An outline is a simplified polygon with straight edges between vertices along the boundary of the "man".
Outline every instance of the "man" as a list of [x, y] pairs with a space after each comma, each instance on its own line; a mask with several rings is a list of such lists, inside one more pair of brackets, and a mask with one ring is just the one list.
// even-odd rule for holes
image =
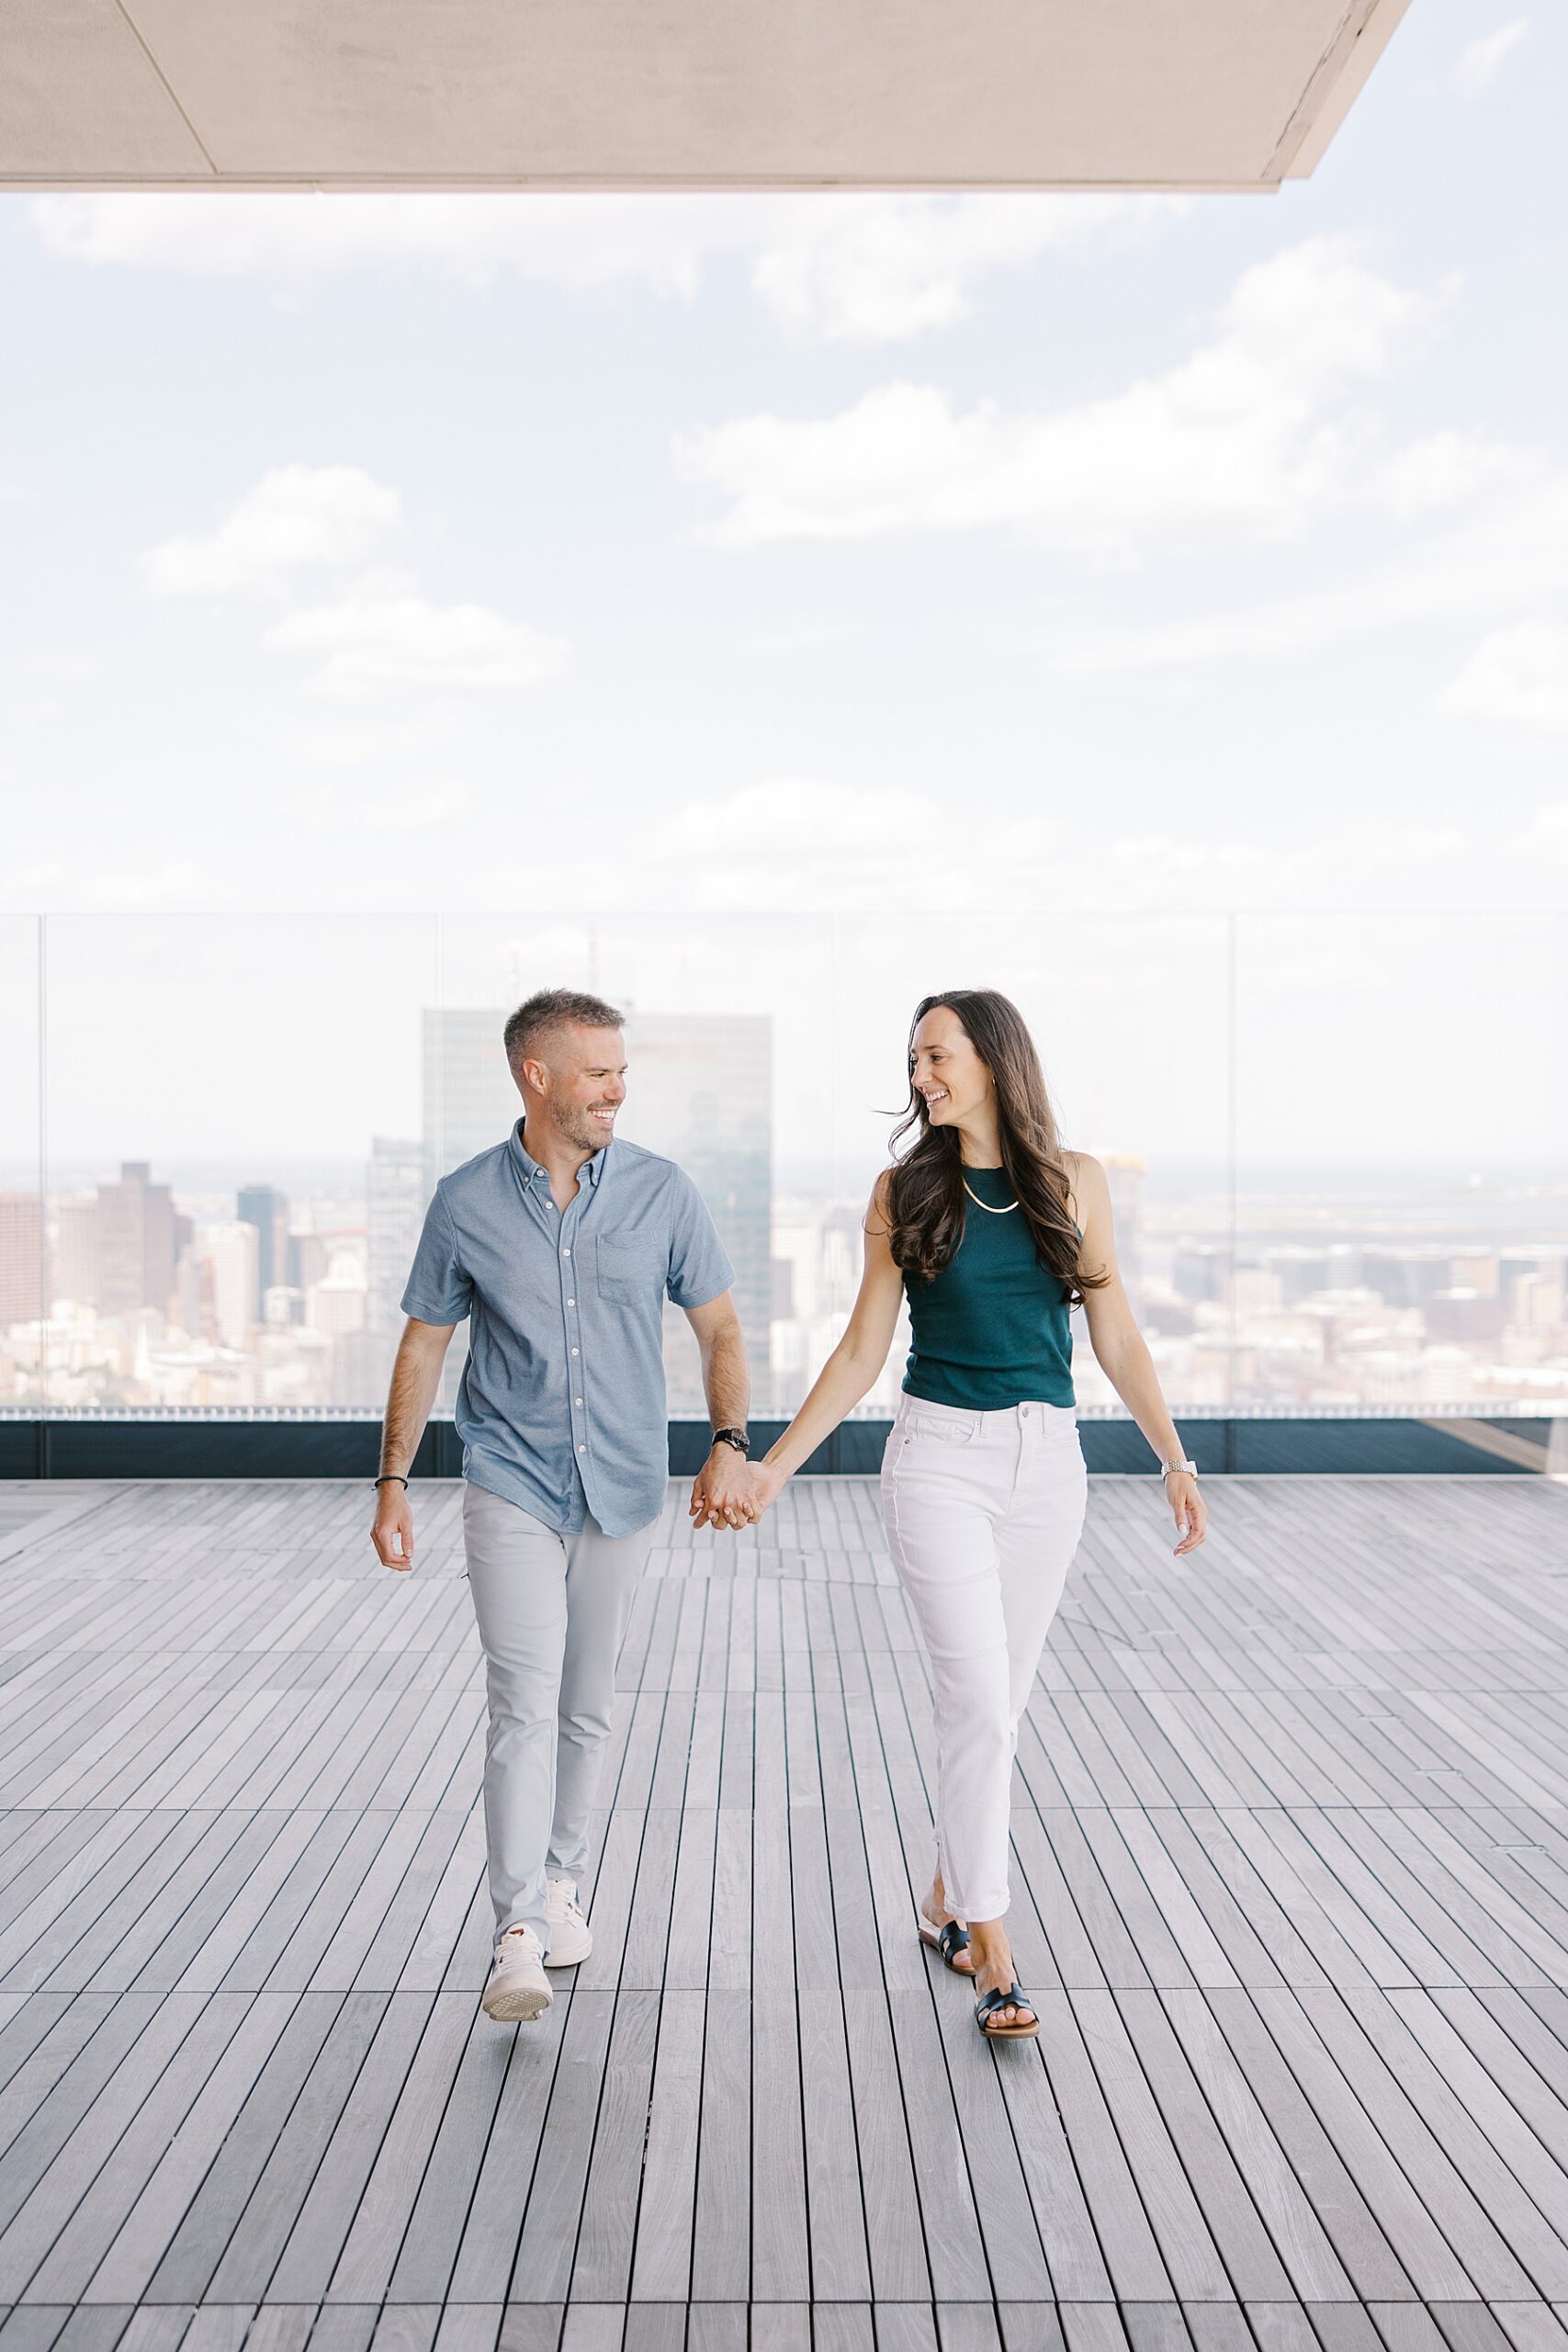
[[498, 1939], [482, 2007], [496, 2019], [534, 2018], [551, 2004], [546, 1968], [576, 1965], [592, 1947], [576, 1892], [613, 1705], [615, 1664], [627, 1609], [664, 1501], [669, 1465], [661, 1323], [666, 1293], [684, 1310], [700, 1345], [715, 1446], [692, 1496], [697, 1523], [737, 1526], [754, 1517], [746, 1474], [748, 1371], [728, 1258], [694, 1184], [676, 1165], [612, 1134], [626, 1090], [621, 1013], [593, 995], [552, 989], [533, 996], [505, 1023], [504, 1046], [525, 1113], [506, 1140], [442, 1179], [430, 1205], [401, 1307], [409, 1318], [394, 1366], [384, 1429], [373, 1540], [383, 1565], [406, 1571], [414, 1553], [408, 1476], [456, 1324], [469, 1317], [469, 1345], [455, 1420], [464, 1446], [464, 1530], [468, 1576], [486, 1660], [489, 1724], [483, 1787], [489, 1874]]

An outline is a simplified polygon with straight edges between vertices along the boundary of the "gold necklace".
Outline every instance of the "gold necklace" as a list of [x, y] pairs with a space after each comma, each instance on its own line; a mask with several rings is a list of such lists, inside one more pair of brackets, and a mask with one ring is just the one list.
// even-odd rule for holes
[[961, 1177], [964, 1190], [974, 1202], [988, 1213], [999, 1215], [1010, 1213], [1021, 1204], [1017, 1199], [1004, 1207], [998, 1207], [984, 1202], [975, 1193], [965, 1179]]

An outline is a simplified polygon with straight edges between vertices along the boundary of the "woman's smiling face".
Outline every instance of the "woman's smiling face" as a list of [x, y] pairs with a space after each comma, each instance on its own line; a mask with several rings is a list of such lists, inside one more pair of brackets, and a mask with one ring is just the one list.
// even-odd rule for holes
[[938, 1005], [919, 1021], [914, 1035], [911, 1068], [911, 1083], [925, 1101], [929, 1121], [933, 1125], [958, 1124], [981, 1109], [989, 1087], [989, 1073], [975, 1049], [957, 1014], [950, 1007]]

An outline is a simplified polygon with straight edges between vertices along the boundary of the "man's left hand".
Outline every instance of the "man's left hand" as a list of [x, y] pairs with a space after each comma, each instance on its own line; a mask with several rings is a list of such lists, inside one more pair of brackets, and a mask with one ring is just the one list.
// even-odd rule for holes
[[697, 1525], [735, 1528], [752, 1522], [759, 1514], [751, 1497], [748, 1462], [739, 1450], [726, 1442], [714, 1445], [707, 1462], [694, 1485], [689, 1514]]

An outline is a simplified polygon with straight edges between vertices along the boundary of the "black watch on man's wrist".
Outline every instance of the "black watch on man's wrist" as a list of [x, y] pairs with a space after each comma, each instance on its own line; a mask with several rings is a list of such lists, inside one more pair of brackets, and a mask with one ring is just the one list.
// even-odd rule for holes
[[748, 1430], [740, 1428], [724, 1428], [714, 1431], [713, 1442], [716, 1446], [721, 1442], [729, 1444], [743, 1455], [749, 1454], [750, 1440]]

